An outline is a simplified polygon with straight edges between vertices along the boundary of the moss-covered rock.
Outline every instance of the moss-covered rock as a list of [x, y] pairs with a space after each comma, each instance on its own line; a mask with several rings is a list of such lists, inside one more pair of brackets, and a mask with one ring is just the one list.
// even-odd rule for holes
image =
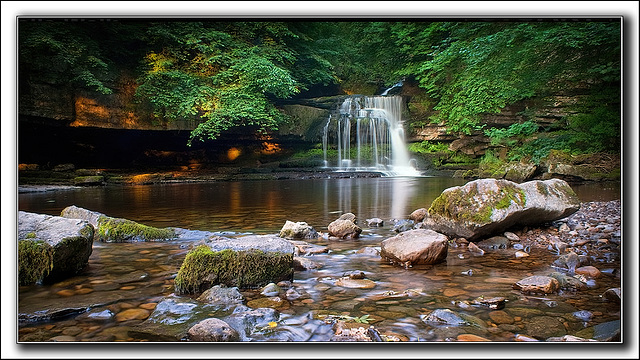
[[104, 242], [124, 242], [147, 241], [165, 240], [175, 238], [176, 234], [175, 230], [171, 228], [158, 228], [145, 225], [126, 219], [110, 217], [100, 213], [77, 207], [72, 205], [62, 210], [61, 216], [66, 218], [86, 220], [95, 227], [95, 239]]
[[85, 267], [92, 252], [92, 247], [94, 232], [93, 226], [86, 221], [20, 211], [18, 215], [18, 270], [19, 284], [24, 285], [52, 281], [77, 274]]
[[576, 194], [565, 181], [557, 179], [542, 181], [533, 181], [520, 184], [505, 180], [491, 179], [482, 179], [469, 182], [463, 186], [454, 187], [447, 189], [433, 201], [428, 211], [428, 217], [423, 221], [427, 227], [449, 236], [463, 237], [472, 240], [498, 232], [503, 231], [515, 225], [528, 225], [556, 220], [570, 215], [579, 209], [580, 202]]
[[544, 166], [547, 170], [546, 177], [562, 177], [571, 180], [605, 181], [610, 180], [620, 180], [621, 176], [621, 160], [619, 155], [603, 154], [604, 153], [573, 155], [559, 150], [551, 150], [548, 156], [542, 162]]
[[217, 284], [241, 288], [256, 288], [272, 282], [276, 283], [280, 281], [293, 279], [293, 260], [294, 246], [286, 240], [273, 236], [247, 236], [236, 239], [215, 237], [189, 251], [186, 256], [179, 270], [175, 280], [176, 293], [196, 293]]

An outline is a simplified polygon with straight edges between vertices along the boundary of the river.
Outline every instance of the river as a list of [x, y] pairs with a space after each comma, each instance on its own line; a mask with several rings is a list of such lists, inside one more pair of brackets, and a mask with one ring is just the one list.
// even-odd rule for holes
[[[404, 219], [415, 209], [426, 207], [446, 188], [464, 184], [466, 180], [434, 177], [328, 179], [220, 182], [96, 187], [44, 192], [19, 193], [18, 210], [58, 216], [65, 207], [72, 205], [158, 227], [172, 227], [218, 232], [231, 236], [278, 233], [286, 221], [303, 221], [324, 233], [328, 224], [347, 211], [356, 214], [363, 232], [359, 240], [331, 241], [321, 238], [310, 242], [329, 247], [329, 253], [314, 255], [312, 259], [323, 266], [320, 270], [295, 271], [293, 284], [308, 297], [303, 301], [291, 301], [290, 306], [281, 311], [281, 334], [271, 337], [263, 334], [251, 340], [328, 341], [333, 333], [316, 317], [319, 312], [341, 314], [351, 318], [369, 315], [377, 328], [407, 341], [443, 341], [457, 336], [461, 332], [426, 327], [419, 316], [438, 308], [455, 308], [454, 302], [474, 299], [481, 296], [503, 296], [508, 299], [510, 308], [519, 310], [507, 314], [512, 319], [504, 323], [492, 322], [486, 309], [464, 310], [491, 325], [476, 332], [491, 341], [513, 341], [513, 333], [526, 333], [530, 313], [563, 318], [568, 334], [583, 327], [620, 319], [620, 307], [603, 301], [599, 296], [608, 288], [620, 286], [620, 277], [605, 277], [595, 286], [575, 294], [557, 294], [538, 299], [522, 296], [512, 288], [512, 283], [528, 275], [546, 273], [556, 255], [548, 251], [532, 250], [530, 257], [516, 260], [500, 252], [488, 253], [479, 259], [465, 256], [465, 249], [451, 248], [445, 264], [407, 269], [391, 266], [378, 258], [354, 255], [361, 247], [378, 247], [381, 241], [394, 235], [392, 219]], [[88, 267], [82, 274], [56, 284], [19, 287], [18, 313], [58, 307], [73, 301], [81, 302], [101, 298], [104, 306], [91, 311], [108, 310], [115, 314], [134, 308], [149, 309], [173, 292], [173, 279], [189, 247], [177, 241], [145, 243], [95, 243]], [[82, 313], [53, 321], [20, 324], [19, 342], [62, 341], [143, 341], [127, 334], [129, 327], [141, 323], [143, 319], [122, 320], [116, 317], [98, 321]], [[620, 200], [620, 185], [593, 184], [572, 186], [582, 201]], [[377, 285], [372, 289], [350, 289], [334, 285], [344, 272], [360, 270]], [[596, 315], [590, 322], [567, 319], [568, 314], [583, 309]], [[367, 228], [363, 220], [374, 217], [385, 221], [384, 227]], [[144, 274], [144, 281], [121, 281], [132, 274]], [[242, 293], [248, 300], [261, 297], [258, 292], [246, 290]], [[416, 296], [391, 296], [417, 290]], [[619, 262], [605, 266], [619, 267]]]

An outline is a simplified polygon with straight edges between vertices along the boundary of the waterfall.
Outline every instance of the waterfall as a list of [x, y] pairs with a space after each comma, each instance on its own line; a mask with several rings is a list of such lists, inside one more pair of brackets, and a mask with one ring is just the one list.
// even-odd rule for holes
[[[374, 171], [381, 172], [387, 176], [421, 176], [420, 172], [413, 167], [404, 138], [404, 131], [401, 119], [402, 97], [398, 96], [385, 97], [381, 96], [354, 96], [346, 98], [337, 110], [334, 128], [329, 126], [334, 118], [330, 115], [324, 129], [323, 144], [325, 167], [333, 167], [339, 171]], [[335, 146], [337, 150], [337, 158], [333, 163], [328, 157], [330, 132], [334, 132]]]

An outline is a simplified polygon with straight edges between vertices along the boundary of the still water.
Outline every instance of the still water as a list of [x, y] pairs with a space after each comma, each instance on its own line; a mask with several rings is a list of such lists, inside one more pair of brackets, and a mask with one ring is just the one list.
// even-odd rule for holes
[[[174, 227], [225, 233], [229, 235], [278, 233], [286, 221], [303, 221], [324, 233], [328, 224], [346, 212], [355, 213], [363, 230], [360, 240], [342, 241], [315, 240], [310, 242], [328, 247], [330, 253], [315, 255], [311, 258], [321, 265], [321, 269], [295, 272], [293, 284], [306, 296], [282, 310], [281, 333], [270, 337], [263, 334], [250, 340], [328, 341], [332, 334], [330, 328], [311, 314], [322, 312], [357, 317], [370, 314], [377, 328], [409, 341], [440, 341], [454, 337], [460, 333], [474, 333], [494, 341], [513, 341], [513, 333], [526, 333], [528, 316], [541, 313], [563, 318], [567, 331], [619, 319], [619, 306], [601, 302], [600, 294], [609, 287], [620, 287], [620, 278], [606, 279], [593, 288], [570, 296], [554, 295], [539, 299], [521, 296], [510, 287], [516, 281], [534, 274], [547, 274], [555, 256], [547, 251], [532, 251], [530, 257], [516, 260], [509, 254], [497, 252], [478, 258], [469, 258], [463, 249], [451, 249], [445, 263], [429, 267], [407, 269], [390, 266], [378, 257], [356, 255], [356, 251], [364, 247], [379, 247], [381, 241], [394, 235], [392, 219], [405, 219], [413, 210], [428, 206], [445, 188], [465, 184], [463, 179], [425, 177], [407, 178], [323, 179], [169, 184], [158, 185], [99, 187], [37, 193], [21, 193], [18, 197], [18, 210], [58, 216], [63, 208], [72, 205], [157, 227]], [[96, 243], [87, 268], [82, 274], [57, 284], [19, 287], [18, 313], [63, 307], [67, 303], [89, 304], [100, 303], [92, 312], [108, 310], [117, 316], [101, 321], [81, 314], [56, 321], [22, 324], [19, 330], [19, 342], [62, 340], [69, 341], [141, 341], [127, 334], [128, 328], [145, 320], [117, 317], [127, 309], [150, 309], [173, 291], [173, 280], [188, 250], [188, 245], [175, 241], [146, 243]], [[435, 329], [425, 326], [419, 316], [438, 308], [458, 309], [451, 302], [475, 299], [480, 296], [503, 296], [510, 300], [510, 323], [489, 325], [487, 329]], [[573, 187], [583, 201], [604, 201], [620, 199], [620, 186], [596, 184]], [[377, 285], [372, 289], [352, 289], [336, 286], [335, 281], [347, 271], [361, 271]], [[587, 310], [598, 315], [588, 323], [572, 318], [570, 314], [579, 310]], [[490, 324], [491, 320], [486, 309], [465, 309], [468, 314]], [[374, 217], [383, 218], [385, 225], [379, 228], [367, 228], [363, 220]], [[257, 291], [246, 291], [242, 293], [249, 300], [262, 297]]]

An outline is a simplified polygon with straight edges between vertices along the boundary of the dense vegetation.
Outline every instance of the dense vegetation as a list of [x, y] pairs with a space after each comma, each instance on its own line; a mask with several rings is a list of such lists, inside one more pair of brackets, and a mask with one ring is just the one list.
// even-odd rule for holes
[[[347, 93], [374, 93], [404, 78], [414, 80], [421, 88], [420, 106], [426, 110], [424, 118], [414, 120], [412, 127], [433, 122], [444, 123], [452, 133], [466, 134], [481, 131], [491, 138], [493, 146], [508, 147], [510, 159], [529, 157], [536, 162], [552, 149], [574, 152], [620, 152], [621, 25], [619, 20], [541, 21], [494, 20], [486, 21], [291, 21], [181, 20], [89, 19], [74, 21], [61, 19], [23, 20], [19, 22], [19, 76], [21, 87], [33, 80], [56, 85], [77, 87], [103, 94], [113, 93], [120, 73], [127, 72], [137, 79], [136, 95], [140, 106], [146, 106], [160, 122], [187, 119], [199, 124], [192, 133], [192, 140], [214, 139], [230, 127], [249, 126], [260, 131], [275, 130], [287, 118], [276, 106], [279, 100], [302, 95], [311, 88], [337, 84]], [[562, 93], [571, 94], [576, 88], [583, 95], [563, 122], [545, 128], [535, 122], [531, 112], [522, 112], [524, 121], [507, 128], [486, 128], [482, 115], [500, 112], [504, 107], [524, 100]], [[424, 144], [415, 151], [441, 150], [438, 144]]]

